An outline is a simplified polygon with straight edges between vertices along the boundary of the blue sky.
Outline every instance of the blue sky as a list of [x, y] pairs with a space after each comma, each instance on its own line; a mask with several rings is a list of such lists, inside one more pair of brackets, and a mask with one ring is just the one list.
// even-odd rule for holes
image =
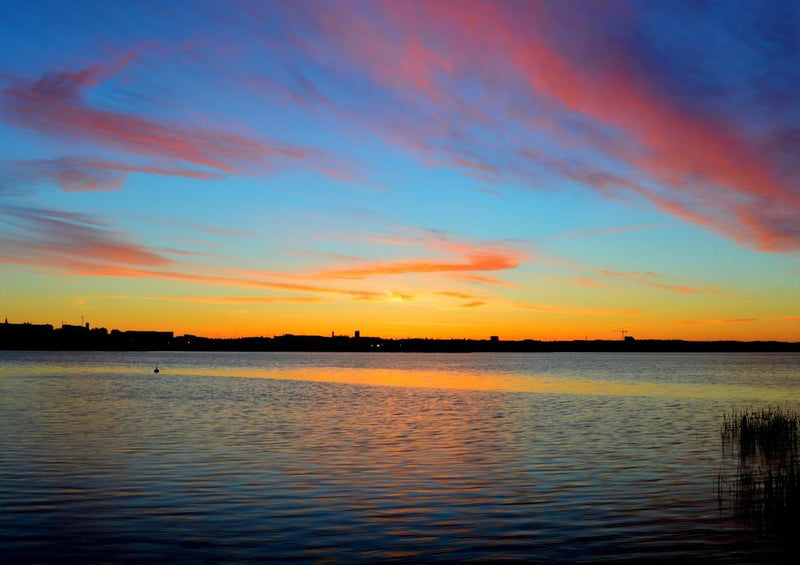
[[0, 54], [0, 265], [5, 281], [0, 299], [11, 321], [73, 322], [82, 316], [107, 327], [164, 329], [209, 335], [352, 332], [358, 326], [364, 334], [526, 338], [610, 337], [622, 325], [641, 337], [705, 339], [798, 339], [800, 247], [799, 13], [793, 2], [233, 2], [70, 2], [6, 3], [0, 21], [6, 48]]

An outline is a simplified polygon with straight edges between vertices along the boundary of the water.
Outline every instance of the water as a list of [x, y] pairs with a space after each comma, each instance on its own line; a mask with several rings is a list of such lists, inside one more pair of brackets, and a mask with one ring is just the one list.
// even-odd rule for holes
[[[177, 563], [251, 561], [299, 562], [624, 561], [772, 562], [791, 559], [791, 546], [777, 534], [760, 532], [734, 518], [718, 500], [717, 477], [723, 464], [718, 427], [724, 410], [780, 404], [800, 405], [800, 354], [425, 354], [0, 352], [0, 561], [33, 563], [72, 562], [87, 563], [169, 561]], [[163, 371], [157, 376], [151, 372], [157, 361]]]

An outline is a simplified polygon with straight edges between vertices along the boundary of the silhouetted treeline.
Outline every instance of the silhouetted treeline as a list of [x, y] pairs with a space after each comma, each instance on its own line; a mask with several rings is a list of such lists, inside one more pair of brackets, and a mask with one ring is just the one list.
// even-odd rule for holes
[[419, 338], [387, 339], [378, 337], [342, 336], [285, 335], [272, 337], [250, 337], [230, 339], [209, 338], [190, 335], [174, 336], [173, 332], [147, 331], [123, 331], [83, 326], [63, 325], [60, 329], [48, 324], [0, 324], [0, 349], [61, 350], [182, 350], [205, 351], [321, 351], [364, 352], [615, 352], [800, 352], [800, 342], [754, 341], [747, 342], [735, 341], [634, 340], [629, 336], [624, 340], [600, 340], [548, 341], [532, 340], [506, 341], [493, 337], [487, 340], [461, 339], [427, 339]]

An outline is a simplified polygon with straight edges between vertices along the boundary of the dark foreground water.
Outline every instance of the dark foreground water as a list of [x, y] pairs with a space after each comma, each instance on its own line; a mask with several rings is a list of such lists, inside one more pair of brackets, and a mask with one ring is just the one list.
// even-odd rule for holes
[[[718, 431], [724, 410], [800, 402], [800, 354], [474, 354], [470, 355], [239, 353], [98, 353], [0, 352], [0, 561], [12, 563], [85, 563], [169, 561], [178, 563], [249, 561], [349, 563], [360, 562], [511, 561], [540, 562], [618, 561], [745, 562], [791, 561], [793, 548], [784, 534], [759, 531], [735, 518], [718, 499], [717, 477], [724, 464]], [[163, 371], [156, 377], [151, 370], [157, 360]]]

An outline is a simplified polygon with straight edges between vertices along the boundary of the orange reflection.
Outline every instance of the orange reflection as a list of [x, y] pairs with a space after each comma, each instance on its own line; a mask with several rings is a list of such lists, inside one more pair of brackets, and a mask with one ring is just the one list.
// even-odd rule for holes
[[141, 369], [141, 377], [157, 383], [159, 379], [175, 377], [216, 377], [257, 378], [392, 387], [552, 394], [636, 397], [689, 398], [775, 402], [800, 402], [800, 387], [771, 387], [746, 384], [704, 383], [700, 384], [622, 380], [568, 376], [544, 373], [540, 374], [497, 372], [474, 370], [465, 371], [430, 369], [318, 366], [281, 367], [180, 365], [176, 360], [166, 361], [159, 376], [152, 375], [152, 365], [137, 360], [135, 367], [122, 361], [118, 364], [89, 364], [52, 363], [23, 366], [12, 364], [0, 368], [0, 374], [36, 374], [118, 376], [136, 376]]
[[246, 378], [264, 378], [363, 385], [484, 391], [542, 393], [548, 394], [688, 398], [733, 399], [745, 399], [769, 401], [779, 401], [800, 400], [800, 393], [785, 389], [780, 390], [744, 385], [714, 384], [659, 383], [643, 381], [633, 382], [541, 375], [526, 375], [472, 371], [468, 372], [453, 371], [339, 367], [309, 367], [284, 369], [238, 368], [230, 367], [223, 373], [198, 374], [196, 368], [176, 368], [168, 372], [173, 375], [192, 376], [220, 376]]

